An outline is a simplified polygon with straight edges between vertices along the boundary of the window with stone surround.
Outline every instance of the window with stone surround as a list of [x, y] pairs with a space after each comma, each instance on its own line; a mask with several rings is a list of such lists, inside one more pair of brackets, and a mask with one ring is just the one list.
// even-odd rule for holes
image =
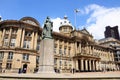
[[54, 58], [54, 65], [57, 65], [57, 58]]
[[40, 57], [38, 56], [36, 56], [36, 63], [39, 64]]
[[68, 48], [64, 47], [64, 55], [66, 55], [66, 49]]
[[57, 44], [54, 44], [54, 52], [56, 55]]
[[12, 63], [7, 63], [6, 65], [6, 69], [11, 69], [12, 67]]
[[67, 32], [67, 28], [65, 26], [64, 31], [65, 32]]
[[8, 46], [9, 45], [8, 42], [8, 37], [5, 37], [4, 40], [4, 46]]
[[12, 32], [12, 34], [16, 34], [17, 33], [17, 29], [13, 29]]
[[2, 69], [2, 63], [0, 63], [0, 69]]
[[59, 54], [62, 54], [62, 46], [60, 46], [59, 49]]
[[30, 48], [30, 41], [24, 41], [24, 43], [23, 48], [28, 49]]
[[70, 56], [70, 54], [71, 48], [69, 46], [68, 52], [68, 56]]
[[4, 52], [0, 52], [0, 59], [1, 61], [4, 57]]
[[30, 37], [32, 33], [28, 31], [25, 31], [25, 36], [29, 36]]
[[11, 45], [11, 47], [15, 47], [15, 45], [16, 39], [11, 39], [10, 47]]
[[29, 54], [23, 54], [23, 60], [25, 61], [29, 61]]
[[13, 59], [13, 52], [9, 52], [8, 55], [8, 59]]
[[38, 51], [40, 48], [40, 41], [39, 43], [38, 41], [36, 50]]

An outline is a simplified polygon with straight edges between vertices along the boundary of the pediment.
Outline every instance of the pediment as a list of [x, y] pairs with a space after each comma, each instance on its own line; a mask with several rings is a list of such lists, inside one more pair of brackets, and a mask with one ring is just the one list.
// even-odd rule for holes
[[82, 33], [90, 35], [90, 34], [85, 28], [81, 30]]

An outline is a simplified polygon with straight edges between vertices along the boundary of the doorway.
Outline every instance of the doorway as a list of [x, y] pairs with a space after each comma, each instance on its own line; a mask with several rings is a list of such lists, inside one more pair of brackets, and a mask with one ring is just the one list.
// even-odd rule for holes
[[23, 67], [23, 71], [21, 72], [26, 73], [27, 71], [27, 64], [24, 64]]

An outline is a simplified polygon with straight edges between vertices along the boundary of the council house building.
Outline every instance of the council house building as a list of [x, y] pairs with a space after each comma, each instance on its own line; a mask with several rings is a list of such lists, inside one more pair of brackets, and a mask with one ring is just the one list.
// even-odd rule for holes
[[[85, 29], [79, 30], [73, 29], [73, 27], [69, 20], [68, 19], [66, 15], [63, 19], [64, 20], [60, 23], [59, 32], [57, 32], [53, 31], [52, 35], [54, 39], [54, 68], [55, 72], [65, 72], [63, 73], [71, 72], [72, 68], [73, 69], [77, 72], [90, 72], [95, 71], [108, 70], [113, 71], [111, 70], [116, 70], [116, 65], [114, 61], [114, 49], [97, 44], [94, 39], [92, 35], [84, 28]], [[39, 22], [35, 19], [31, 17], [24, 17], [19, 20], [6, 20], [0, 21], [0, 72], [5, 73], [17, 73], [20, 71], [22, 71], [24, 73], [32, 73], [36, 71], [37, 71], [39, 63], [39, 55], [42, 30], [42, 28]]]

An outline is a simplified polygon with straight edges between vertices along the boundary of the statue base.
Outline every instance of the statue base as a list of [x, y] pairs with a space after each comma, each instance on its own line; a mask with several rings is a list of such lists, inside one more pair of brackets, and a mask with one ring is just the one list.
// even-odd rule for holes
[[39, 56], [40, 54], [39, 68], [38, 73], [55, 73], [54, 68], [54, 40], [49, 38], [46, 38], [42, 40], [40, 44], [40, 49]]

